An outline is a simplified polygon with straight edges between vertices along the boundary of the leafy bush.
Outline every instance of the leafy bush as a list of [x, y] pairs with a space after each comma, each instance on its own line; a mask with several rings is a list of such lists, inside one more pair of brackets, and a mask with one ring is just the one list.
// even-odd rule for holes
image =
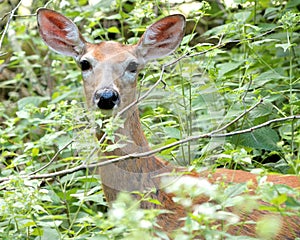
[[[93, 5], [83, 1], [54, 1], [47, 3], [49, 8], [56, 9], [75, 21], [87, 39], [91, 41], [114, 40], [125, 43], [135, 43], [147, 27], [157, 19], [174, 12], [183, 12], [187, 19], [187, 29], [182, 44], [174, 55], [150, 64], [140, 74], [141, 95], [151, 88], [160, 77], [165, 63], [163, 79], [166, 84], [164, 89], [162, 83], [140, 103], [141, 118], [145, 133], [153, 148], [165, 147], [159, 154], [162, 158], [180, 165], [192, 165], [195, 169], [223, 167], [253, 171], [260, 173], [270, 172], [299, 174], [300, 168], [299, 151], [299, 58], [299, 2], [291, 0], [283, 4], [279, 1], [235, 1], [237, 6], [228, 6], [216, 1], [207, 2], [187, 1], [174, 2], [133, 0], [128, 2], [103, 0]], [[108, 211], [97, 174], [86, 170], [85, 165], [96, 162], [96, 152], [100, 147], [94, 136], [95, 127], [105, 124], [86, 109], [82, 92], [80, 73], [72, 60], [53, 53], [45, 46], [38, 35], [35, 16], [29, 14], [44, 6], [40, 1], [31, 5], [9, 6], [9, 2], [4, 1], [5, 7], [17, 11], [3, 15], [0, 56], [0, 120], [1, 185], [0, 200], [0, 235], [2, 239], [139, 239], [168, 239], [166, 234], [155, 228], [155, 218], [160, 212], [139, 209], [139, 203], [126, 194], [121, 194], [117, 202]], [[238, 207], [245, 202], [249, 211], [256, 206], [256, 197], [246, 194], [250, 183], [228, 186], [221, 182], [209, 186], [211, 201], [195, 210], [188, 205], [199, 189], [193, 185], [180, 184], [169, 190], [176, 194], [176, 199], [186, 207], [188, 213], [184, 227], [173, 234], [174, 239], [192, 239], [197, 233], [208, 239], [229, 237], [225, 232], [228, 226], [242, 224], [234, 213], [226, 212], [225, 207]], [[286, 187], [275, 187], [265, 182], [262, 176], [256, 195], [271, 204], [267, 211], [293, 214], [300, 211], [299, 192]], [[272, 233], [265, 232], [271, 222], [267, 219], [258, 224], [258, 232], [262, 238], [272, 238]], [[114, 122], [106, 125], [109, 138], [113, 136]], [[164, 146], [186, 138], [185, 143], [168, 148]]]

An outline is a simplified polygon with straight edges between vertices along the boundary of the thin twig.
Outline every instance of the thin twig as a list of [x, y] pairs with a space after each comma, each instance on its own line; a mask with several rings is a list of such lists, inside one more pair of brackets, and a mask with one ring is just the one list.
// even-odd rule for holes
[[220, 132], [226, 129], [230, 126], [236, 122], [244, 116], [250, 112], [263, 102], [263, 99], [260, 99], [259, 102], [258, 102], [238, 116], [230, 122], [222, 127], [211, 132], [211, 134], [216, 134], [214, 133]]
[[60, 149], [59, 149], [48, 163], [37, 170], [33, 172], [30, 173], [29, 176], [32, 175], [33, 175], [43, 170], [49, 166], [55, 161], [59, 154], [71, 144], [76, 140], [73, 139], [71, 140]]
[[249, 41], [254, 40], [269, 34], [275, 31], [277, 27], [274, 28], [259, 35], [255, 36], [251, 38], [248, 38], [240, 40], [231, 40], [227, 42], [223, 42], [222, 44], [221, 39], [222, 39], [221, 37], [218, 43], [218, 44], [208, 49], [201, 52], [195, 53], [194, 54], [190, 54], [188, 53], [184, 55], [184, 57], [188, 56], [189, 57], [193, 57], [197, 56], [202, 55], [215, 49], [224, 47], [225, 46], [228, 44], [235, 43], [239, 43], [243, 41]]

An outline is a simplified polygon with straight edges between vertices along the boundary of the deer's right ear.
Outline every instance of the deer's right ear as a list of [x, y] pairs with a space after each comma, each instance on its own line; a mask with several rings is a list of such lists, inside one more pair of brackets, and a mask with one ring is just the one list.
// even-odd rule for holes
[[137, 50], [140, 57], [146, 62], [152, 59], [160, 58], [170, 54], [178, 47], [181, 42], [184, 35], [185, 25], [185, 17], [180, 14], [176, 14], [164, 18], [153, 24], [148, 28], [141, 38], [137, 45]]
[[84, 48], [86, 43], [84, 39], [80, 33], [76, 25], [69, 19], [59, 13], [55, 12], [55, 11], [43, 8], [40, 8], [37, 13], [37, 17], [38, 27], [40, 35], [46, 44], [53, 50], [59, 53], [67, 56], [71, 56], [75, 58], [80, 54], [81, 54]]

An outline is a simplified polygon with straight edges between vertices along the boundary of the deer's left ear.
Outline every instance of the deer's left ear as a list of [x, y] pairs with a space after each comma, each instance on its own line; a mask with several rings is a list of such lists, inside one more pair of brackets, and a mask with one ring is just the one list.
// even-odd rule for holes
[[153, 24], [148, 28], [141, 38], [137, 45], [138, 56], [144, 58], [142, 59], [146, 62], [152, 59], [160, 58], [170, 54], [178, 47], [184, 35], [185, 25], [185, 17], [180, 14], [175, 14], [177, 15], [172, 15], [164, 18]]

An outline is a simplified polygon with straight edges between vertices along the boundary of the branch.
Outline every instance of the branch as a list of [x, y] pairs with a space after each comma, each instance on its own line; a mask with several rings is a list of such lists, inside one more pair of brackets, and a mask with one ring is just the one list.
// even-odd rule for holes
[[128, 154], [128, 155], [109, 160], [103, 162], [91, 164], [88, 166], [92, 168], [96, 167], [100, 167], [108, 165], [114, 163], [132, 158], [142, 158], [150, 156], [167, 149], [181, 145], [185, 143], [198, 140], [202, 138], [221, 138], [236, 135], [248, 133], [253, 132], [253, 131], [267, 126], [273, 123], [277, 122], [281, 122], [291, 120], [300, 119], [300, 115], [294, 115], [296, 116], [291, 116], [282, 118], [274, 119], [255, 126], [250, 128], [245, 129], [228, 133], [220, 134], [214, 134], [215, 130], [209, 133], [192, 136], [186, 138], [172, 143], [156, 149], [141, 153]]
[[242, 39], [232, 40], [225, 42], [222, 43], [223, 34], [219, 40], [218, 44], [208, 49], [201, 52], [198, 52], [193, 54], [187, 53], [180, 57], [180, 61], [182, 58], [189, 57], [193, 57], [197, 56], [202, 55], [215, 49], [224, 47], [225, 46], [228, 44], [235, 43], [240, 43], [244, 41], [248, 41], [255, 40], [271, 33], [275, 31], [275, 30], [280, 27], [274, 27], [274, 28], [261, 34], [250, 38]]
[[[300, 115], [290, 116], [281, 118], [273, 119], [269, 121], [263, 123], [250, 128], [245, 129], [228, 133], [218, 134], [215, 133], [216, 130], [206, 134], [202, 134], [194, 136], [191, 136], [186, 138], [164, 146], [156, 149], [141, 153], [137, 153], [131, 154], [113, 159], [95, 163], [91, 164], [82, 164], [76, 167], [56, 172], [52, 173], [33, 175], [22, 175], [19, 177], [30, 179], [45, 179], [54, 178], [60, 176], [62, 176], [76, 172], [80, 170], [84, 170], [90, 168], [101, 167], [129, 159], [136, 158], [142, 158], [150, 156], [162, 151], [191, 141], [195, 141], [204, 138], [221, 138], [236, 135], [248, 133], [252, 132], [256, 130], [267, 126], [273, 123], [282, 122], [292, 120], [300, 119]], [[8, 178], [1, 178], [0, 183], [10, 180], [9, 176]], [[224, 130], [224, 127], [220, 128]], [[249, 109], [246, 111], [249, 112]], [[254, 105], [251, 109], [253, 109]]]
[[227, 137], [235, 135], [243, 134], [252, 132], [258, 129], [268, 126], [273, 123], [286, 121], [291, 120], [295, 120], [300, 119], [300, 115], [294, 115], [290, 116], [281, 118], [273, 119], [263, 123], [250, 128], [245, 129], [222, 134], [216, 134], [208, 135], [208, 137], [216, 137], [218, 138], [223, 137]]

